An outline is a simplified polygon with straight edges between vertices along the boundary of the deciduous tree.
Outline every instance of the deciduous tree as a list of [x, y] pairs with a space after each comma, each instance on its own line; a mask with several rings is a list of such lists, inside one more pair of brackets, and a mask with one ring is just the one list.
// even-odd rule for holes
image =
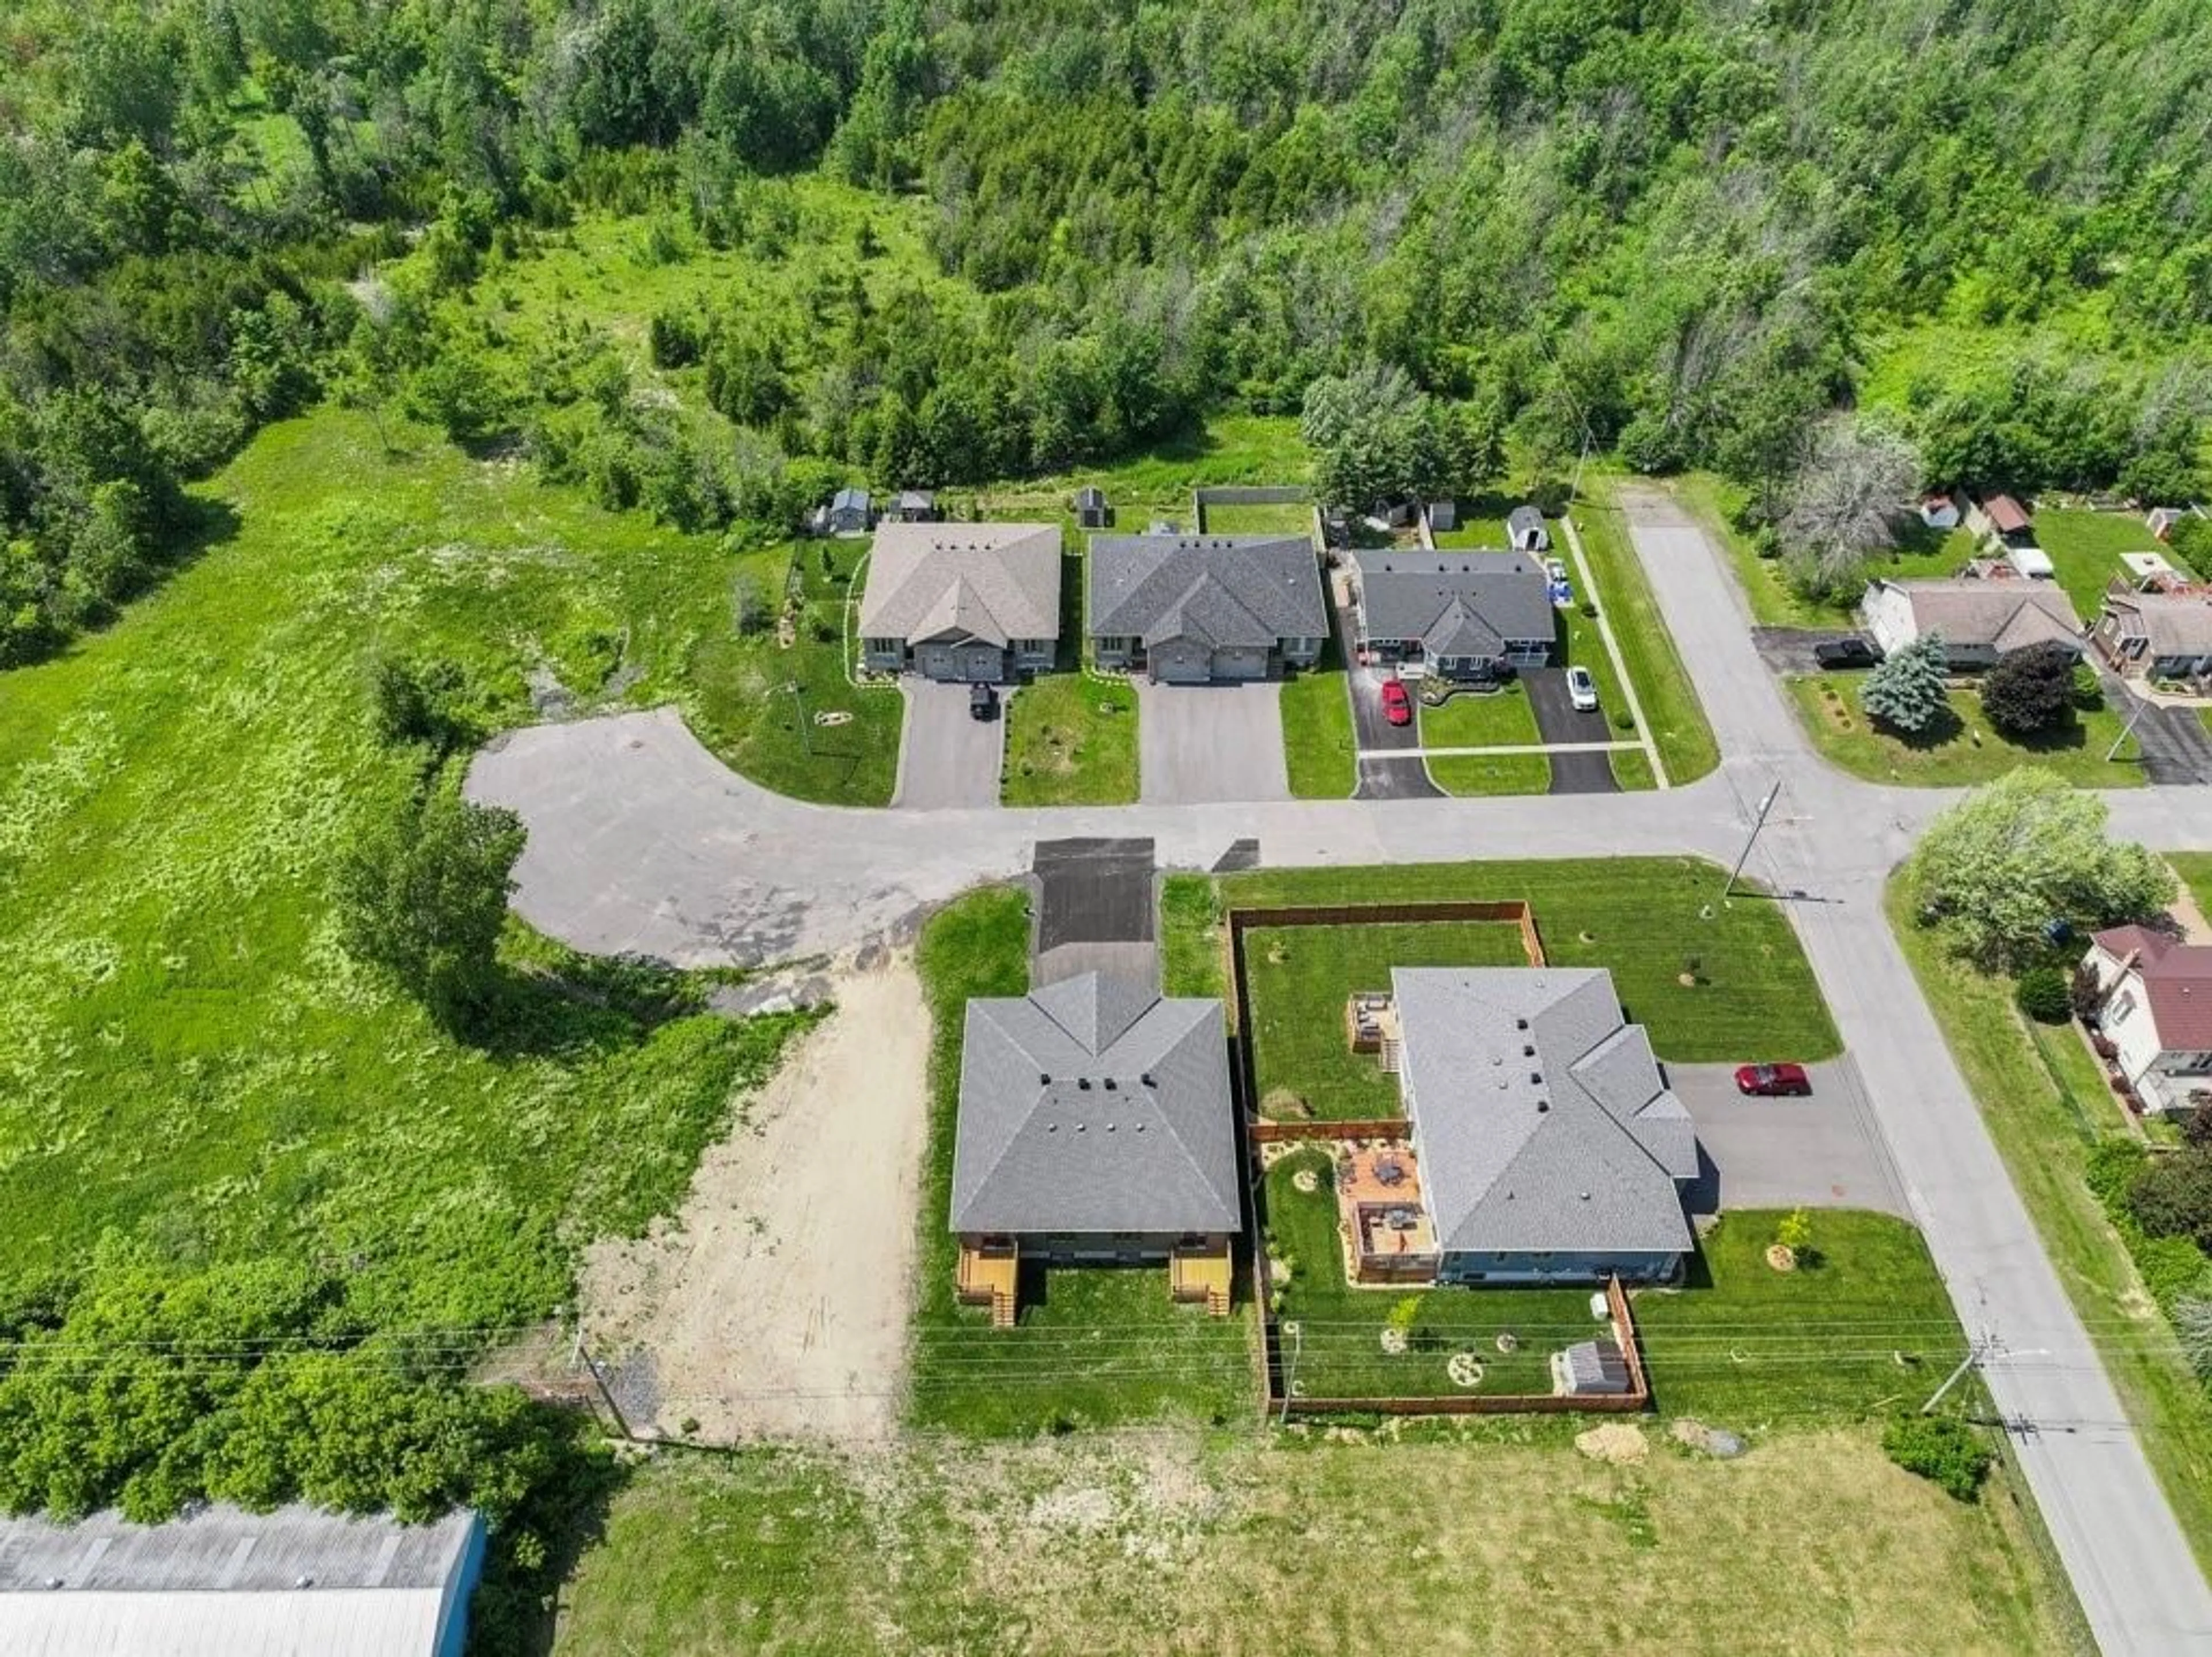
[[1805, 592], [1850, 594], [1863, 582], [1868, 554], [1891, 545], [1901, 505], [1919, 478], [1920, 465], [1917, 454], [1906, 441], [1882, 429], [1862, 425], [1846, 417], [1834, 417], [1816, 429], [1783, 500], [1778, 527], [1790, 578]]

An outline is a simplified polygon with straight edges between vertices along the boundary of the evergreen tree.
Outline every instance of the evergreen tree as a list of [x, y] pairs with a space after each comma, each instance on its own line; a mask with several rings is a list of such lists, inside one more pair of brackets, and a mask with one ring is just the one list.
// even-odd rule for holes
[[1860, 691], [1861, 707], [1867, 716], [1893, 730], [1911, 737], [1934, 729], [1948, 710], [1945, 679], [1946, 648], [1940, 633], [1929, 632], [1896, 649], [1869, 674]]

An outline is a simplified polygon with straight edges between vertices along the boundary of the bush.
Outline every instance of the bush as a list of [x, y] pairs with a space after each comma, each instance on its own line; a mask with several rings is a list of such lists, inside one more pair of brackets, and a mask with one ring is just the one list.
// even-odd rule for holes
[[2069, 1002], [2074, 1015], [2087, 1023], [2097, 1016], [2101, 1010], [2104, 996], [2098, 972], [2094, 966], [2084, 960], [2074, 969], [2069, 980]]
[[2179, 1151], [2148, 1160], [2130, 1182], [2127, 1194], [2128, 1209], [2150, 1237], [2190, 1237], [2201, 1247], [2212, 1244], [2212, 1150], [2190, 1145]]
[[1982, 692], [1983, 712], [1995, 728], [2016, 737], [2046, 733], [2069, 722], [2075, 707], [2077, 658], [2067, 644], [2053, 642], [2010, 652], [2001, 659], [1984, 679]]
[[1911, 1414], [1895, 1416], [1883, 1430], [1883, 1449], [1895, 1465], [1935, 1483], [1960, 1502], [1974, 1502], [1992, 1464], [1993, 1454], [1973, 1426], [1955, 1417]]
[[2020, 977], [2015, 985], [2014, 1000], [2022, 1014], [2038, 1022], [2054, 1025], [2067, 1022], [2073, 1012], [2073, 1001], [2068, 977], [2056, 966], [2035, 966]]

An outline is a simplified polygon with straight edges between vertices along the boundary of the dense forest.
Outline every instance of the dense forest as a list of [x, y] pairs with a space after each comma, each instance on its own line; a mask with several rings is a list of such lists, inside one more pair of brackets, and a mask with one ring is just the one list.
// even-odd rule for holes
[[[1650, 471], [1711, 466], [1770, 500], [1823, 411], [1853, 404], [1870, 341], [1929, 323], [1991, 334], [1995, 348], [1914, 362], [1893, 408], [1930, 483], [2111, 487], [2165, 499], [2197, 488], [2212, 313], [2212, 15], [2188, 2], [1464, 0], [995, 4], [979, 0], [640, 0], [313, 4], [305, 0], [100, 0], [15, 9], [0, 71], [0, 662], [34, 655], [129, 597], [192, 534], [180, 485], [264, 423], [325, 395], [428, 418], [465, 442], [521, 440], [548, 472], [687, 527], [779, 528], [842, 470], [902, 483], [958, 483], [1069, 465], [1158, 438], [1218, 407], [1294, 410], [1316, 376], [1374, 365], [1399, 369], [1545, 475], [1590, 448]], [[859, 184], [928, 196], [931, 253], [957, 289], [914, 284], [886, 306], [825, 281], [795, 330], [696, 305], [653, 318], [655, 362], [703, 365], [708, 399], [745, 441], [633, 397], [621, 360], [586, 331], [521, 357], [446, 302], [592, 210], [651, 215], [654, 236], [774, 252], [811, 231], [779, 179], [814, 167]]]

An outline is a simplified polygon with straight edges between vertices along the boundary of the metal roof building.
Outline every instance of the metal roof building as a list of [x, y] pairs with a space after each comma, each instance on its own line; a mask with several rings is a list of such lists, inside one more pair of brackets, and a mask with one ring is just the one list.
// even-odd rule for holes
[[469, 1599], [483, 1566], [486, 1532], [477, 1514], [459, 1511], [428, 1526], [404, 1526], [387, 1517], [353, 1518], [296, 1504], [262, 1515], [218, 1504], [162, 1525], [133, 1525], [112, 1510], [67, 1525], [37, 1518], [0, 1520], [0, 1650], [11, 1657], [459, 1657], [465, 1641]]

